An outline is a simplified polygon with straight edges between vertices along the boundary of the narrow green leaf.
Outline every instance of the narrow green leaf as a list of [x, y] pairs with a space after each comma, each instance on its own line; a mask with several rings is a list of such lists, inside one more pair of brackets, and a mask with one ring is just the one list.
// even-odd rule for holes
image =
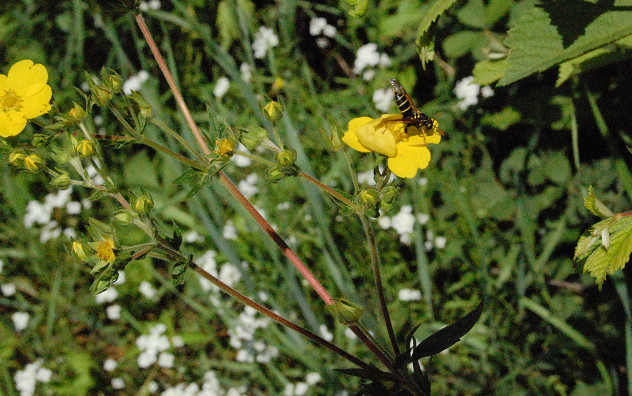
[[507, 85], [534, 73], [543, 71], [554, 65], [579, 56], [587, 52], [632, 34], [632, 11], [628, 11], [630, 2], [607, 8], [599, 4], [584, 2], [575, 3], [571, 6], [559, 0], [536, 4], [532, 4], [528, 10], [518, 17], [509, 32], [505, 43], [511, 50], [508, 60], [509, 66], [505, 75], [500, 81], [499, 85]]
[[234, 10], [233, 2], [228, 0], [223, 0], [218, 4], [215, 25], [218, 30], [222, 47], [227, 48], [237, 39], [238, 39], [240, 34], [236, 16]]
[[611, 217], [615, 214], [609, 209], [597, 198], [595, 194], [592, 186], [589, 186], [587, 195], [584, 199], [584, 206], [592, 213], [597, 216], [602, 217]]
[[499, 112], [490, 114], [485, 114], [481, 120], [481, 124], [490, 126], [501, 130], [507, 130], [511, 126], [519, 122], [521, 118], [521, 113], [512, 108], [513, 107], [508, 106]]

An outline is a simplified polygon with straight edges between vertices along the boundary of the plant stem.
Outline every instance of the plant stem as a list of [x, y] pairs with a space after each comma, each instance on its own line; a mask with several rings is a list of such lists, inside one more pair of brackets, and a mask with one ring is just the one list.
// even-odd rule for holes
[[359, 215], [361, 222], [367, 238], [371, 260], [374, 277], [374, 281], [378, 296], [381, 311], [393, 350], [396, 356], [400, 354], [392, 325], [385, 297], [381, 279], [379, 257], [373, 229], [365, 215]]
[[151, 123], [155, 125], [159, 128], [173, 137], [188, 150], [198, 158], [201, 162], [207, 162], [205, 158], [194, 149], [185, 139], [172, 129], [160, 121], [152, 117]]
[[332, 196], [351, 208], [355, 208], [355, 204], [350, 200], [343, 196], [339, 193], [331, 188], [327, 186], [318, 180], [302, 171], [298, 174], [308, 181], [314, 184]]

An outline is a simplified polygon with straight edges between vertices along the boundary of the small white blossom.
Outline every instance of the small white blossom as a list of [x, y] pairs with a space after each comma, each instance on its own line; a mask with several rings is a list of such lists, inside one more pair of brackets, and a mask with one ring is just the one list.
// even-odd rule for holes
[[16, 291], [16, 287], [14, 283], [8, 283], [0, 286], [0, 289], [2, 293], [5, 297], [9, 297], [14, 295]]
[[149, 299], [153, 299], [156, 295], [157, 291], [156, 290], [152, 284], [146, 281], [143, 281], [139, 286], [139, 292], [144, 296]]
[[230, 85], [230, 80], [226, 77], [222, 77], [217, 80], [217, 82], [213, 91], [214, 96], [218, 98], [220, 98], [224, 96], [228, 90]]
[[[236, 154], [231, 157], [231, 161], [237, 166], [241, 168], [245, 168], [251, 165], [252, 161], [249, 157], [242, 155]], [[239, 143], [236, 149], [238, 151], [249, 152], [245, 146], [241, 143]]]
[[494, 94], [494, 90], [488, 85], [487, 85], [481, 88], [481, 96], [484, 98], [488, 98], [493, 96]]
[[121, 313], [121, 306], [117, 304], [106, 307], [106, 311], [107, 315], [110, 320], [116, 320], [120, 319]]
[[434, 244], [437, 249], [443, 249], [445, 246], [447, 242], [447, 238], [443, 236], [437, 236], [434, 241]]
[[175, 359], [174, 355], [169, 353], [163, 352], [164, 353], [160, 353], [158, 360], [158, 365], [161, 367], [167, 368], [171, 368], [173, 367], [174, 359]]
[[272, 48], [277, 46], [279, 42], [277, 37], [273, 30], [264, 26], [260, 26], [259, 30], [255, 35], [255, 39], [252, 46], [254, 53], [254, 57], [258, 59], [263, 59], [265, 56], [269, 48]]
[[469, 76], [457, 82], [454, 89], [455, 94], [458, 99], [460, 99], [458, 106], [461, 110], [465, 110], [470, 106], [474, 105], [478, 103], [478, 95], [480, 90], [480, 86], [473, 82], [474, 78], [473, 76]]
[[81, 204], [80, 202], [72, 201], [73, 202], [68, 202], [66, 205], [66, 210], [68, 214], [72, 215], [76, 215], [80, 213], [81, 211]]
[[354, 68], [353, 70], [355, 74], [359, 74], [368, 66], [375, 66], [379, 64], [379, 59], [380, 55], [377, 51], [377, 44], [373, 43], [368, 43], [357, 50], [356, 54], [356, 58], [354, 62]]
[[18, 370], [14, 376], [14, 380], [16, 385], [16, 389], [20, 392], [20, 396], [30, 396], [34, 394], [35, 388], [37, 382], [49, 382], [52, 376], [52, 373], [49, 369], [41, 367], [43, 361], [40, 360], [26, 365], [23, 370]]
[[421, 291], [417, 290], [408, 289], [404, 288], [404, 289], [399, 290], [398, 297], [400, 301], [419, 301], [421, 298]]
[[226, 222], [223, 229], [223, 235], [225, 239], [230, 240], [234, 240], [238, 238], [237, 230], [232, 220], [228, 219]]
[[258, 180], [258, 175], [253, 173], [248, 175], [245, 179], [239, 182], [238, 187], [239, 191], [248, 199], [255, 195], [259, 190], [256, 184]]
[[363, 80], [367, 81], [371, 81], [375, 76], [376, 72], [374, 69], [368, 69], [363, 72], [362, 75]]
[[113, 285], [121, 285], [125, 283], [126, 279], [125, 273], [123, 270], [119, 270], [118, 272], [118, 276], [117, 280], [113, 282]]
[[337, 30], [336, 29], [334, 26], [327, 24], [323, 29], [322, 33], [325, 36], [332, 38], [335, 36]]
[[321, 324], [319, 328], [319, 330], [321, 337], [328, 341], [332, 341], [334, 337], [332, 333], [328, 330], [327, 326], [323, 324]]
[[118, 377], [119, 378], [113, 378], [111, 381], [112, 388], [118, 390], [124, 389], [125, 385], [124, 381], [122, 378]]
[[231, 287], [240, 280], [241, 274], [239, 270], [233, 265], [229, 263], [225, 263], [227, 264], [222, 265], [218, 278], [227, 285]]
[[393, 95], [390, 89], [377, 89], [374, 93], [372, 98], [376, 108], [377, 109], [385, 113], [387, 112], [393, 99]]
[[249, 64], [244, 62], [240, 66], [240, 72], [242, 80], [248, 83], [251, 81], [252, 77], [252, 72], [251, 68]]
[[47, 368], [41, 367], [37, 370], [36, 375], [36, 380], [40, 382], [43, 382], [48, 383], [50, 380], [52, 376], [52, 371]]
[[315, 36], [320, 35], [327, 24], [327, 20], [325, 18], [319, 17], [317, 18], [313, 18], [311, 19], [309, 29], [310, 35]]
[[195, 231], [189, 231], [183, 235], [183, 239], [185, 242], [190, 244], [198, 242], [202, 242], [204, 241], [204, 237], [197, 232]]
[[172, 346], [177, 348], [182, 347], [184, 346], [184, 342], [181, 336], [177, 335], [171, 338], [171, 342]]
[[116, 360], [108, 358], [108, 360], [107, 358], [103, 364], [103, 366], [104, 370], [110, 372], [116, 369], [116, 368], [118, 364]]
[[17, 331], [21, 331], [27, 328], [30, 317], [30, 314], [27, 312], [15, 312], [11, 317], [15, 328]]
[[306, 394], [309, 388], [309, 385], [303, 382], [297, 382], [295, 385], [294, 391], [294, 395], [298, 396], [302, 396]]
[[305, 378], [305, 382], [310, 385], [313, 385], [321, 381], [322, 379], [320, 373], [316, 372], [311, 372], [313, 373], [308, 373]]
[[391, 218], [387, 216], [380, 216], [377, 221], [378, 221], [378, 225], [383, 229], [387, 229], [391, 228], [392, 222], [391, 223]]
[[424, 225], [429, 221], [430, 217], [429, 215], [424, 213], [421, 213], [417, 215], [417, 221], [422, 225]]
[[111, 287], [96, 295], [95, 298], [96, 303], [100, 304], [113, 302], [118, 296], [118, 293], [114, 287]]
[[148, 80], [149, 76], [148, 72], [142, 70], [137, 74], [132, 76], [127, 80], [123, 84], [122, 91], [127, 95], [131, 95], [132, 91], [140, 91], [142, 84]]

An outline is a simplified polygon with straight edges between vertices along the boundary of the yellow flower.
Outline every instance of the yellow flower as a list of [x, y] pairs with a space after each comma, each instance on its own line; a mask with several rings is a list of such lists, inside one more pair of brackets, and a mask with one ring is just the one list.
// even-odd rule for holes
[[418, 169], [423, 169], [428, 166], [431, 155], [427, 147], [429, 143], [436, 144], [440, 142], [441, 136], [438, 130], [438, 124], [435, 120], [432, 131], [427, 131], [423, 128], [419, 129], [408, 122], [404, 122], [401, 115], [386, 114], [377, 119], [373, 119], [369, 117], [361, 117], [353, 119], [348, 123], [348, 129], [342, 139], [350, 147], [361, 152], [374, 152], [388, 157], [388, 167], [397, 177], [408, 178], [415, 177]]
[[18, 134], [25, 128], [27, 119], [31, 119], [46, 113], [51, 109], [50, 102], [52, 95], [52, 90], [47, 84], [48, 74], [45, 67], [27, 59], [18, 62], [12, 66], [7, 75], [0, 74], [0, 136], [5, 137], [14, 136]]
[[114, 243], [111, 238], [107, 238], [107, 239], [100, 241], [97, 246], [96, 253], [97, 257], [102, 260], [106, 262], [110, 263], [114, 262], [115, 258], [114, 247]]

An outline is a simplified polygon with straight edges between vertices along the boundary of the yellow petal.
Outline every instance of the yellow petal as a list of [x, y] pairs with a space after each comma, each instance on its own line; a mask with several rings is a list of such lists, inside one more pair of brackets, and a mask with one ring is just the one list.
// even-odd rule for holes
[[0, 74], [0, 94], [9, 89], [10, 89], [9, 81], [7, 76], [3, 74]]
[[397, 144], [397, 156], [388, 159], [388, 167], [396, 176], [404, 178], [410, 178], [415, 177], [418, 169], [423, 169], [428, 166], [431, 156], [430, 152], [425, 146], [413, 145], [402, 142]]
[[52, 95], [52, 89], [46, 84], [33, 84], [24, 91], [22, 112], [30, 119], [46, 113], [51, 109], [50, 102]]
[[5, 137], [14, 136], [18, 134], [25, 128], [27, 120], [26, 116], [23, 113], [12, 110], [7, 111], [0, 111], [0, 136]]
[[42, 64], [34, 64], [32, 60], [27, 59], [18, 62], [11, 67], [8, 74], [8, 78], [12, 88], [21, 95], [25, 89], [32, 85], [39, 84], [46, 84], [48, 77], [47, 69]]
[[368, 123], [358, 128], [357, 134], [359, 143], [371, 151], [390, 157], [394, 157], [397, 153], [397, 147], [395, 139], [393, 135], [388, 128], [384, 127], [376, 129], [372, 123]]
[[373, 120], [369, 117], [361, 117], [350, 120], [348, 124], [348, 128], [341, 140], [355, 150], [362, 152], [371, 152], [359, 143], [357, 134], [357, 130], [360, 126], [365, 124]]

